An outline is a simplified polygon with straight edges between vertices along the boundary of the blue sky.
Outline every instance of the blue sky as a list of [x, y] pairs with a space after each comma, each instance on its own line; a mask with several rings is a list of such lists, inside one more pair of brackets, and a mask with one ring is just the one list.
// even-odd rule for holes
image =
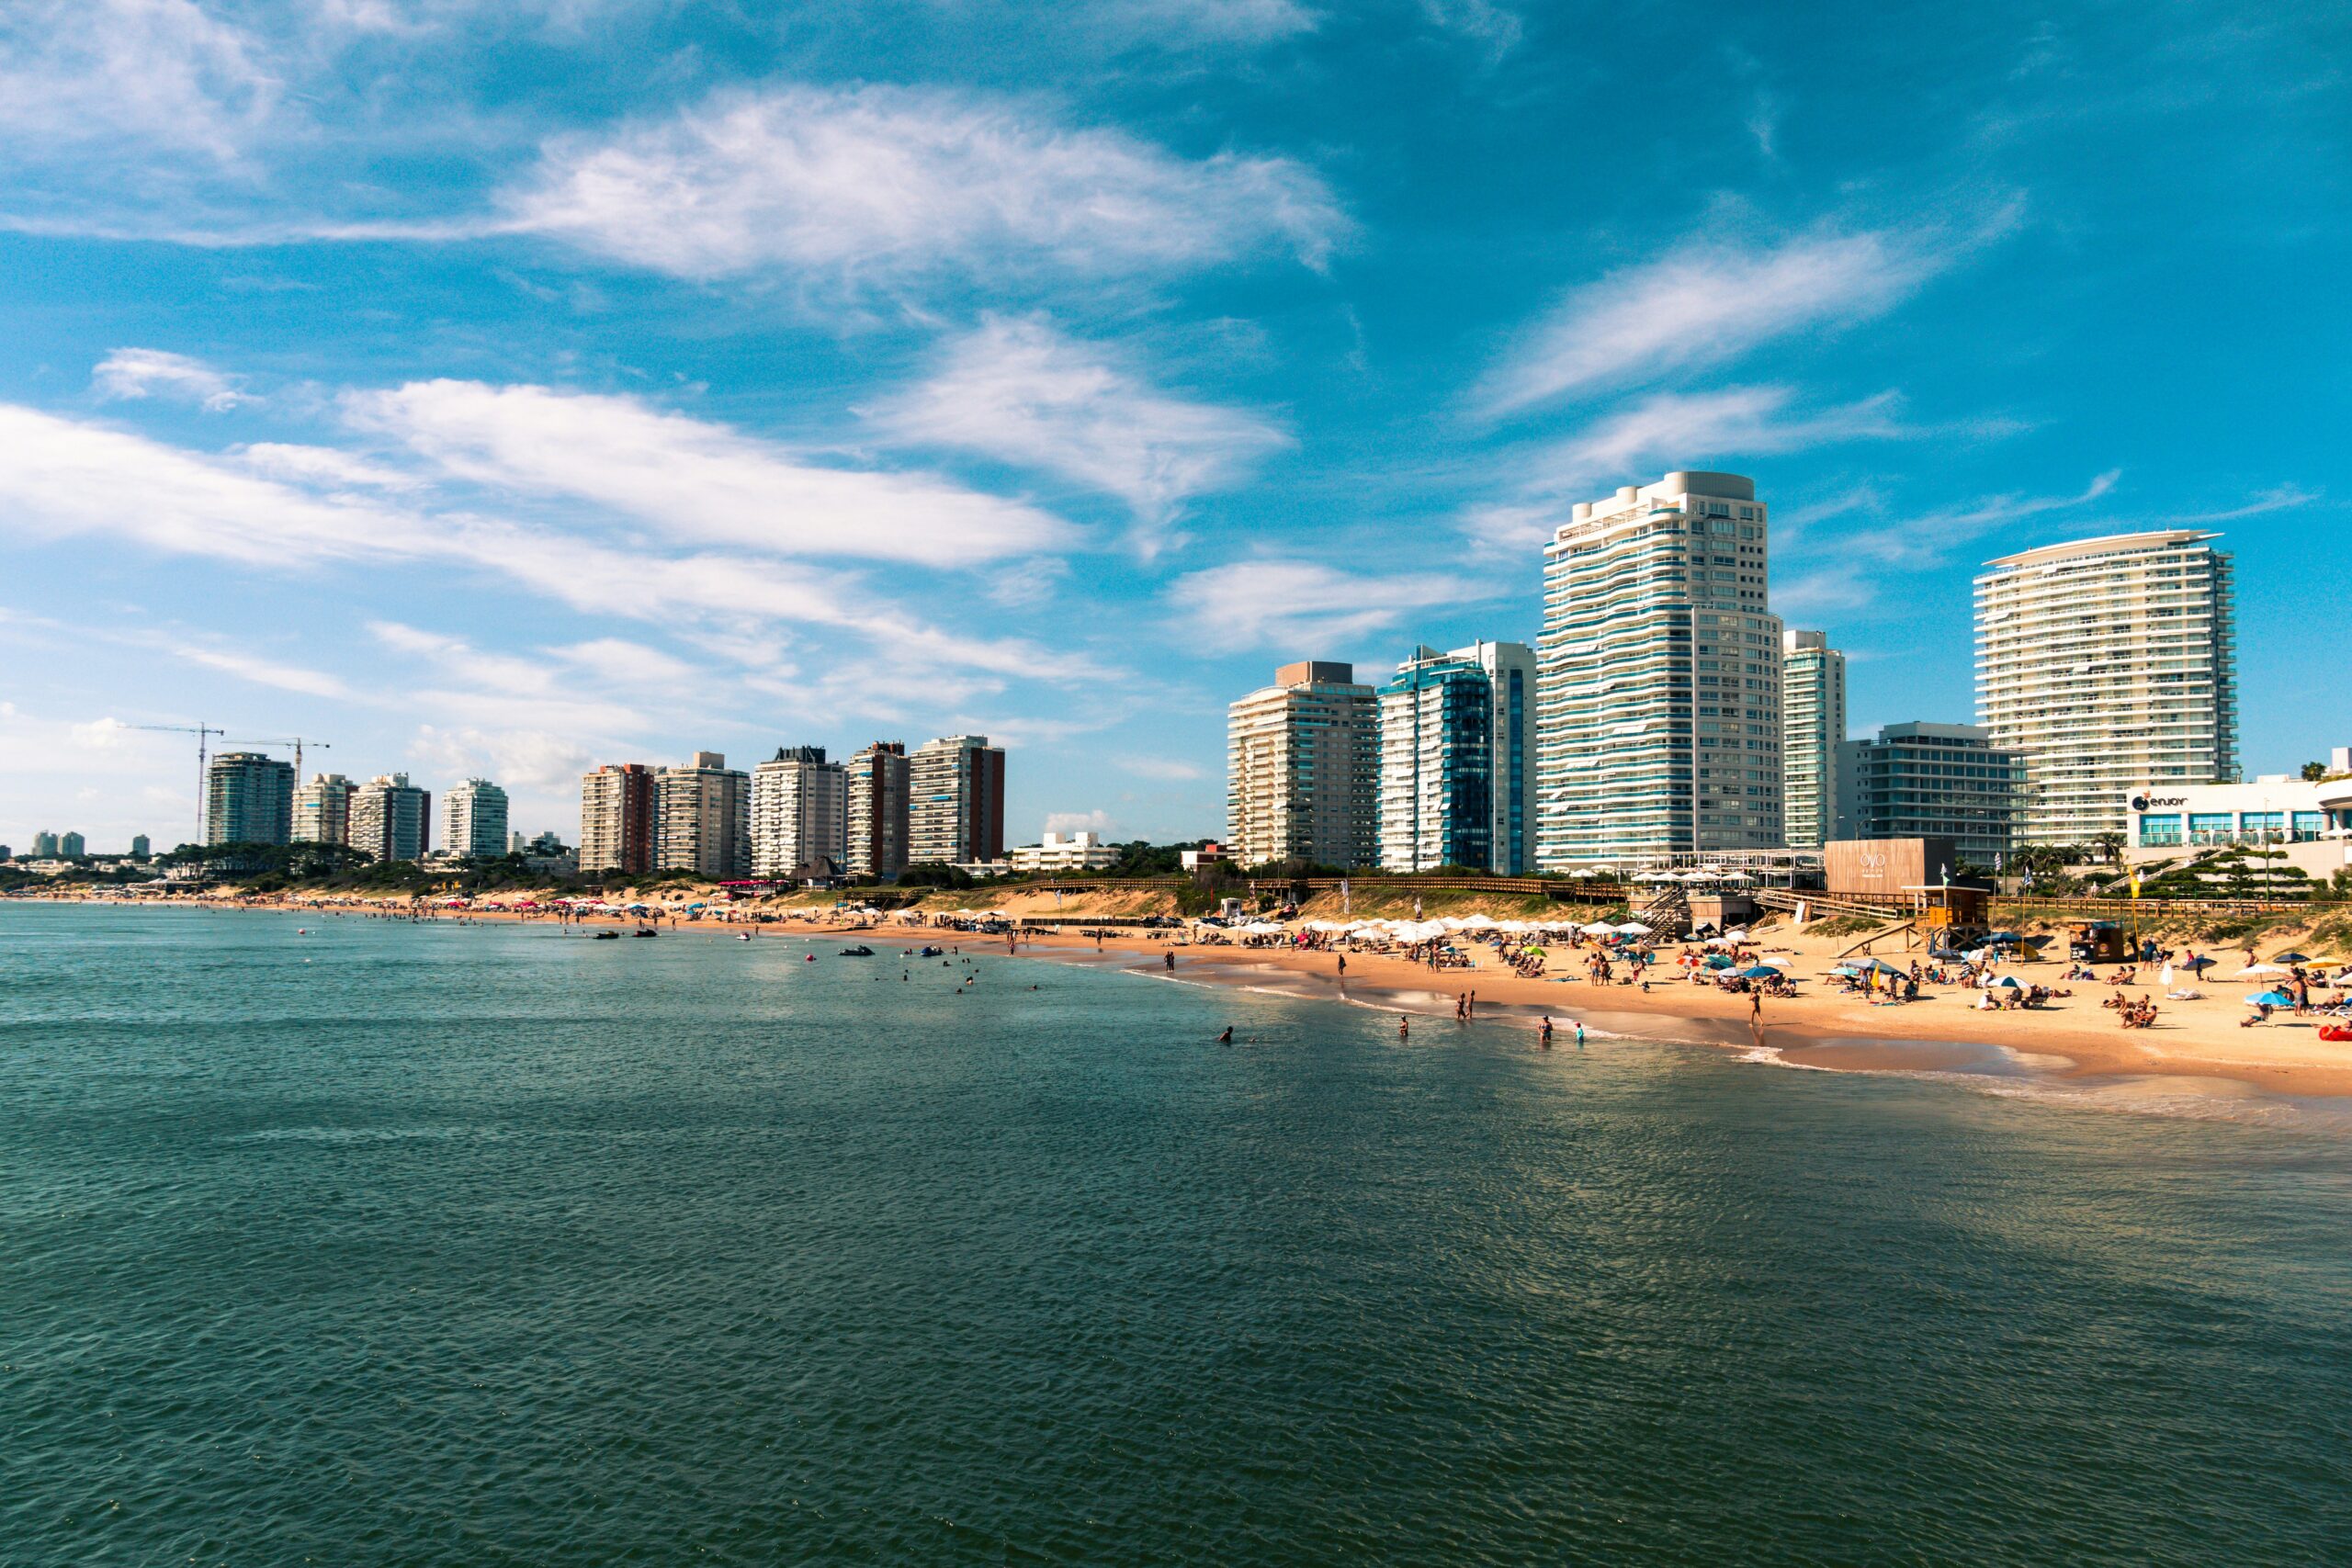
[[521, 827], [572, 832], [584, 766], [985, 729], [1009, 744], [1010, 835], [1078, 825], [1168, 840], [1220, 829], [1224, 705], [1291, 657], [1339, 658], [1383, 672], [1414, 643], [1535, 636], [1542, 540], [1569, 503], [1684, 466], [1749, 472], [1774, 510], [1773, 607], [1850, 652], [1853, 725], [1970, 716], [1969, 577], [1986, 556], [2065, 537], [2196, 521], [2222, 531], [2238, 559], [2245, 762], [2278, 772], [2351, 739], [2346, 348], [2352, 345], [2352, 27], [2340, 6], [1510, 6], [1488, 0], [1111, 0], [1078, 9], [957, 0], [790, 7], [633, 0], [27, 0], [0, 15], [0, 838], [77, 828], [99, 849], [193, 829], [191, 748], [129, 726], [193, 722], [333, 742], [311, 767], [505, 782]]

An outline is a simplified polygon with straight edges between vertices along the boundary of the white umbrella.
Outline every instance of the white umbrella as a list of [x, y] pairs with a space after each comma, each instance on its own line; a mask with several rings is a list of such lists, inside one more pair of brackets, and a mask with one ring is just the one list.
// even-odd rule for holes
[[2246, 965], [2233, 977], [2240, 978], [2267, 975], [2278, 975], [2290, 973], [2288, 969], [2280, 965], [2266, 962], [2258, 962]]
[[1614, 934], [1616, 929], [1608, 922], [1600, 921], [1584, 925], [1578, 928], [1583, 934], [1594, 935], [1600, 934]]
[[1616, 929], [1621, 934], [1640, 935], [1652, 934], [1652, 929], [1638, 921], [1629, 921], [1620, 925]]

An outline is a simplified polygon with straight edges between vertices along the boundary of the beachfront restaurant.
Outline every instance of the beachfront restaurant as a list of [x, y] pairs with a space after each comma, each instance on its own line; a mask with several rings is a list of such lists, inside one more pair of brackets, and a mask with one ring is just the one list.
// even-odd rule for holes
[[2290, 860], [2309, 874], [2324, 876], [2352, 861], [2352, 776], [2317, 782], [2274, 774], [2243, 784], [2151, 784], [2134, 787], [2127, 800], [2127, 858], [2136, 863], [2179, 857], [2186, 852], [2236, 844], [2286, 848]]

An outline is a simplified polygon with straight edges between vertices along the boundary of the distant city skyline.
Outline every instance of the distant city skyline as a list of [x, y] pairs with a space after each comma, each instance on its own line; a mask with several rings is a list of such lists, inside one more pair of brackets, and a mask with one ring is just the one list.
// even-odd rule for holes
[[1973, 716], [1971, 580], [1989, 559], [2098, 535], [2172, 527], [2222, 531], [2236, 565], [2240, 768], [2288, 773], [2352, 728], [2352, 629], [2313, 599], [2352, 575], [2351, 394], [2331, 355], [2352, 324], [2339, 263], [2352, 221], [2352, 124], [2340, 112], [2341, 21], [2325, 8], [1981, 6], [1954, 29], [1898, 13], [1834, 28], [1811, 11], [1679, 3], [1598, 13], [1383, 0], [1354, 7], [1170, 0], [1068, 10], [992, 4], [686, 7], [605, 0], [494, 6], [470, 0], [176, 0], [172, 6], [15, 6], [0, 23], [0, 839], [73, 822], [97, 846], [196, 837], [194, 739], [128, 727], [207, 723], [227, 740], [314, 735], [346, 778], [494, 779], [526, 829], [571, 824], [579, 775], [601, 760], [820, 744], [845, 760], [876, 738], [985, 734], [1014, 753], [1007, 821], [1169, 842], [1218, 831], [1227, 704], [1293, 659], [1389, 672], [1414, 649], [1541, 637], [1542, 589], [1526, 558], [1575, 502], [1679, 468], [1747, 474], [1773, 506], [1773, 613], [1847, 654], [1849, 732]]

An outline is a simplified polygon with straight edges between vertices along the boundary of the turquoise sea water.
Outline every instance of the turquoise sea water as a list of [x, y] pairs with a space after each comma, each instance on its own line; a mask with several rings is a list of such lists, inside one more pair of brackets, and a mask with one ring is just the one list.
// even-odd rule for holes
[[1896, 1077], [1786, 1071], [1707, 1049], [1622, 1041], [1539, 1055], [1517, 1027], [1426, 1024], [1406, 1046], [1375, 1011], [989, 954], [963, 968], [833, 957], [834, 944], [674, 934], [651, 942], [326, 917], [0, 906], [0, 1563], [1150, 1562], [2322, 1562], [2352, 1553], [2352, 1142], [2335, 1131], [2063, 1109]]

